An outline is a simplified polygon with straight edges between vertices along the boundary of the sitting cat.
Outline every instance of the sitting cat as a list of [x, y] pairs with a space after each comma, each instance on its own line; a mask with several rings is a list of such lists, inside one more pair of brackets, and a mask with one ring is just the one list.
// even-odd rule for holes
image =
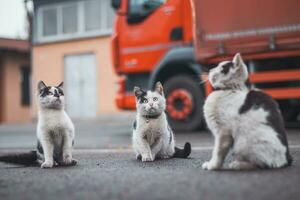
[[184, 149], [180, 149], [175, 146], [175, 140], [174, 135], [168, 123], [166, 114], [165, 113], [166, 105], [166, 101], [163, 92], [163, 88], [160, 82], [157, 82], [154, 91], [148, 91], [146, 92], [138, 87], [134, 87], [134, 91], [136, 98], [136, 104], [137, 112], [136, 119], [134, 123], [133, 132], [133, 147], [136, 154], [136, 158], [142, 160], [143, 162], [148, 161], [153, 161], [157, 158], [163, 159], [168, 158], [175, 157], [182, 158], [186, 158], [190, 155], [191, 151], [191, 147], [190, 143], [185, 143]]
[[37, 145], [37, 150], [26, 153], [4, 155], [0, 156], [0, 161], [12, 163], [29, 165], [32, 164], [39, 164], [43, 168], [51, 168], [55, 165], [76, 165], [77, 161], [72, 158], [72, 148], [74, 141], [74, 126], [64, 109], [64, 102], [63, 83], [56, 87], [50, 86], [46, 86], [42, 80], [38, 84], [38, 98], [39, 110], [38, 114], [37, 137], [38, 140]]
[[248, 73], [247, 68], [239, 54], [235, 54], [233, 61], [226, 61], [222, 62], [216, 67], [210, 70], [209, 75], [209, 80], [215, 90], [208, 97], [204, 106], [204, 114], [208, 126], [215, 138], [215, 142], [211, 160], [202, 165], [202, 169], [213, 170], [221, 169], [225, 158], [230, 148], [234, 149], [233, 150], [234, 161], [229, 164], [229, 168], [233, 170], [243, 170], [261, 168], [279, 168], [291, 165], [292, 161], [289, 151], [284, 124], [278, 105], [269, 95], [257, 90], [249, 90], [246, 84], [248, 77]]

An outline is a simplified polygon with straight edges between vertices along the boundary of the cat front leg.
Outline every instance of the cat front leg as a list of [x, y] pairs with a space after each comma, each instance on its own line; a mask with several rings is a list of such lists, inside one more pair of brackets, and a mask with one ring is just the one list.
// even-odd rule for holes
[[217, 170], [221, 168], [223, 164], [225, 158], [227, 154], [233, 143], [233, 139], [231, 135], [227, 134], [218, 134], [220, 135], [215, 135], [215, 141], [211, 160], [204, 163], [203, 162], [202, 168], [206, 170]]
[[50, 136], [48, 134], [44, 134], [41, 139], [40, 142], [41, 140], [42, 149], [43, 147], [45, 161], [41, 164], [41, 168], [52, 168], [54, 163], [53, 156], [54, 145], [52, 141]]
[[151, 150], [153, 158], [155, 159], [156, 155], [162, 150], [163, 140], [161, 136], [160, 136], [157, 138], [156, 139], [153, 145], [151, 146]]
[[143, 162], [147, 162], [155, 160], [154, 159], [154, 158], [152, 154], [151, 149], [147, 140], [143, 137], [144, 138], [139, 138], [137, 143], [138, 145], [139, 151], [141, 152], [142, 160]]
[[71, 137], [72, 133], [71, 131], [66, 131], [66, 133], [64, 135], [62, 151], [63, 149], [63, 164], [66, 165], [74, 165], [78, 162], [72, 158], [72, 148], [73, 138]]

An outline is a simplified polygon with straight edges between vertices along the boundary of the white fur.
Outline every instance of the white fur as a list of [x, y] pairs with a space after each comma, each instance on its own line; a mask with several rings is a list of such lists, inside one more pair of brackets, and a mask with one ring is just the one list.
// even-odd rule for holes
[[[168, 123], [167, 118], [165, 113], [166, 103], [162, 90], [162, 86], [160, 84], [160, 91], [157, 87], [155, 92], [148, 91], [146, 97], [148, 103], [140, 103], [136, 100], [137, 113], [136, 118], [136, 123], [137, 125], [135, 130], [133, 130], [133, 138], [132, 136], [133, 148], [137, 157], [141, 155], [143, 161], [153, 161], [157, 158], [168, 158], [172, 157], [175, 151], [175, 143], [174, 136], [170, 128], [168, 128]], [[144, 115], [159, 115], [159, 117], [154, 119], [147, 119]], [[153, 98], [157, 98], [156, 102]], [[172, 137], [171, 143], [170, 141], [170, 137]]]
[[[233, 148], [234, 161], [229, 164], [229, 168], [237, 170], [250, 169], [267, 166], [267, 167], [278, 168], [283, 166], [287, 163], [286, 154], [287, 149], [279, 140], [274, 129], [267, 124], [267, 118], [270, 113], [262, 108], [252, 109], [245, 113], [239, 115], [239, 109], [244, 103], [249, 90], [243, 84], [248, 75], [246, 67], [239, 54], [233, 61], [236, 66], [225, 78], [220, 73], [222, 66], [225, 62], [219, 64], [215, 69], [211, 70], [209, 76], [213, 86], [223, 88], [231, 87], [234, 89], [218, 90], [210, 94], [207, 99], [204, 106], [204, 115], [208, 126], [215, 138], [215, 142], [211, 160], [202, 165], [202, 169], [215, 170], [222, 168], [224, 160], [230, 148]], [[230, 76], [238, 78], [229, 80]], [[218, 77], [213, 80], [213, 77]], [[232, 74], [238, 72], [237, 74]]]
[[138, 113], [136, 117], [137, 123], [137, 128], [133, 132], [132, 143], [133, 141], [133, 148], [136, 154], [136, 156], [141, 155], [142, 157], [142, 161], [154, 161], [155, 157], [164, 158], [168, 158], [172, 157], [174, 153], [174, 149], [175, 145], [174, 136], [170, 144], [169, 143], [170, 134], [173, 134], [168, 131], [168, 126], [166, 116], [163, 112], [160, 117], [156, 119], [152, 119], [147, 122], [145, 118], [144, 118]]
[[[64, 97], [62, 96], [59, 97], [59, 101], [57, 101], [57, 97], [52, 96], [54, 95], [50, 95], [46, 97], [39, 96], [39, 109], [38, 116], [37, 133], [37, 137], [41, 144], [43, 148], [44, 154], [44, 162], [40, 164], [42, 168], [51, 168], [55, 164], [53, 155], [55, 151], [62, 151], [62, 163], [65, 165], [71, 165], [75, 161], [72, 157], [72, 143], [74, 140], [75, 135], [74, 126], [71, 120], [67, 114], [64, 109]], [[50, 91], [53, 93], [56, 89], [55, 87], [51, 87]]]

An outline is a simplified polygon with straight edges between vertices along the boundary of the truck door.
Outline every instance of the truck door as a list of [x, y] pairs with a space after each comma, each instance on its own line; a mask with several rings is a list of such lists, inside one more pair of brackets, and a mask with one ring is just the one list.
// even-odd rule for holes
[[182, 23], [180, 15], [181, 14], [180, 9], [181, 0], [128, 0], [127, 9], [128, 10], [127, 15], [123, 19], [120, 31], [119, 39], [120, 45], [120, 67], [122, 72], [129, 73], [133, 73], [150, 72], [168, 49], [178, 45], [182, 40]]

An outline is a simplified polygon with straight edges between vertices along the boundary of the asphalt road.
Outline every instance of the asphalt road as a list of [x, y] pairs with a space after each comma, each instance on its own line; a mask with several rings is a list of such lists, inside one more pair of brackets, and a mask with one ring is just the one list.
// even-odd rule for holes
[[201, 199], [206, 200], [223, 199], [233, 200], [231, 199], [256, 200], [264, 199], [281, 200], [299, 200], [300, 194], [300, 151], [293, 149], [292, 153], [295, 159], [294, 165], [288, 168], [277, 170], [271, 170], [240, 172], [222, 171], [209, 172], [201, 169], [201, 165], [210, 155], [210, 151], [194, 151], [190, 159], [172, 159], [150, 163], [144, 163], [134, 160], [133, 154], [124, 152], [119, 153], [97, 152], [76, 152], [75, 157], [80, 161], [78, 166], [72, 167], [58, 168], [47, 170], [36, 167], [16, 167], [12, 165], [0, 164], [0, 199], [21, 199], [26, 200], [45, 199], [86, 199], [90, 200], [97, 199], [128, 199], [132, 200], [173, 199]]
[[[300, 129], [294, 129], [288, 130], [288, 138], [291, 145], [291, 153], [294, 158], [293, 166], [284, 169], [255, 171], [234, 172], [230, 171], [205, 171], [201, 169], [201, 164], [210, 158], [213, 140], [209, 132], [185, 133], [176, 133], [177, 144], [182, 144], [186, 141], [190, 141], [194, 148], [190, 159], [172, 159], [147, 163], [136, 161], [130, 147], [132, 115], [123, 118], [103, 119], [86, 122], [75, 122], [77, 137], [74, 155], [79, 161], [79, 165], [72, 167], [62, 167], [51, 169], [42, 169], [33, 166], [25, 167], [0, 163], [0, 199], [20, 199], [25, 200], [46, 199], [86, 199], [90, 200], [97, 199], [145, 199], [206, 199], [210, 200], [219, 199], [231, 199], [257, 200], [264, 199], [281, 200], [285, 199], [294, 200], [300, 200]], [[0, 154], [8, 152], [26, 151], [33, 148], [35, 144], [35, 123], [19, 125], [0, 125]], [[226, 163], [232, 159], [229, 155]]]

